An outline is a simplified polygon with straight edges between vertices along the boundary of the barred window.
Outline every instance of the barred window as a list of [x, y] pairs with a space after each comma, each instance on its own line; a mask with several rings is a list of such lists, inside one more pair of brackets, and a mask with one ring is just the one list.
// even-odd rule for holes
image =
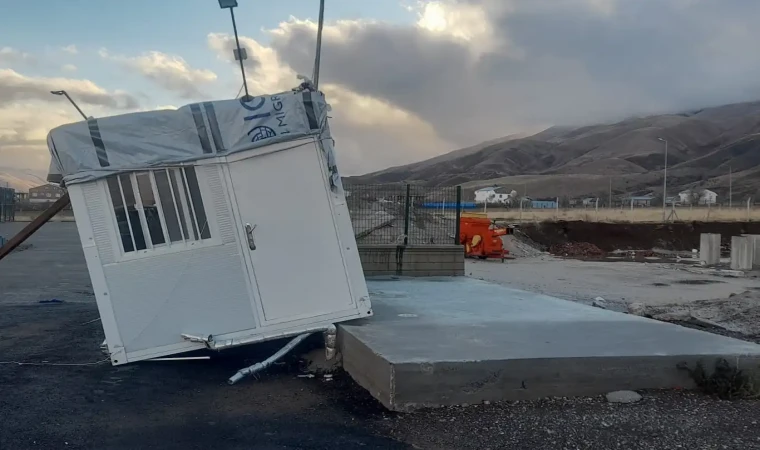
[[119, 175], [106, 178], [117, 224], [122, 248], [125, 253], [209, 239], [211, 235], [194, 167], [152, 170]]

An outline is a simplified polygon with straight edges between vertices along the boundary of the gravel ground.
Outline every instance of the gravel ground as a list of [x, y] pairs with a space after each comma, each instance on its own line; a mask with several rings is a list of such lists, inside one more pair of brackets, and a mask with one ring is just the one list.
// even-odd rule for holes
[[[272, 346], [250, 346], [203, 362], [146, 362], [117, 367], [106, 364], [71, 366], [0, 364], [0, 449], [331, 449], [375, 448], [380, 449], [667, 449], [760, 449], [760, 401], [723, 402], [692, 392], [645, 392], [643, 401], [630, 405], [614, 405], [600, 398], [507, 403], [427, 410], [405, 415], [388, 412], [344, 374], [338, 373], [333, 380], [300, 377], [302, 365], [294, 358], [260, 376], [231, 387], [226, 384], [227, 377], [243, 366], [264, 357], [274, 350]], [[95, 362], [104, 358], [98, 348], [103, 337], [92, 296], [73, 224], [49, 224], [33, 239], [34, 247], [0, 261], [0, 362], [20, 361], [58, 364]], [[53, 296], [65, 300], [60, 304], [38, 303]], [[53, 267], [49, 274], [39, 267]]]
[[760, 449], [760, 431], [757, 425], [760, 406], [756, 401], [720, 402], [695, 394], [673, 393], [645, 393], [643, 401], [632, 405], [610, 404], [601, 398], [587, 399], [554, 399], [538, 402], [515, 403], [440, 409], [391, 421], [388, 427], [393, 436], [411, 443], [419, 448], [452, 449], [655, 449]]

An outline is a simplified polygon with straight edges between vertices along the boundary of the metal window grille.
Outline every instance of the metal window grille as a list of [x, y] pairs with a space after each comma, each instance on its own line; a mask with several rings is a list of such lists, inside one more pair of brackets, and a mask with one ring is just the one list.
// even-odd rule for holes
[[121, 239], [122, 248], [125, 253], [207, 239], [211, 236], [194, 166], [122, 174], [110, 177], [106, 180]]

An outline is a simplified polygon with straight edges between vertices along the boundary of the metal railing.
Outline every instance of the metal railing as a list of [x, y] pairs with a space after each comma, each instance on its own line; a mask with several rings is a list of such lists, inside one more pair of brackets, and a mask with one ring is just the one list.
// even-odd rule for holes
[[459, 224], [462, 201], [461, 187], [429, 187], [414, 185], [371, 185], [345, 185], [348, 206], [356, 239], [359, 244], [432, 245], [445, 245], [458, 244]]

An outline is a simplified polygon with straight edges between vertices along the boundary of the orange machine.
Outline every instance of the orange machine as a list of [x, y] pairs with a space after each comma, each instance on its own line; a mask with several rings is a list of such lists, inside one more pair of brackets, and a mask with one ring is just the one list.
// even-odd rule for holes
[[509, 252], [504, 249], [501, 237], [509, 233], [508, 229], [504, 227], [498, 226], [491, 222], [485, 214], [473, 213], [462, 213], [460, 221], [460, 243], [465, 246], [465, 257], [477, 257], [481, 259], [494, 258], [499, 258], [503, 262]]

